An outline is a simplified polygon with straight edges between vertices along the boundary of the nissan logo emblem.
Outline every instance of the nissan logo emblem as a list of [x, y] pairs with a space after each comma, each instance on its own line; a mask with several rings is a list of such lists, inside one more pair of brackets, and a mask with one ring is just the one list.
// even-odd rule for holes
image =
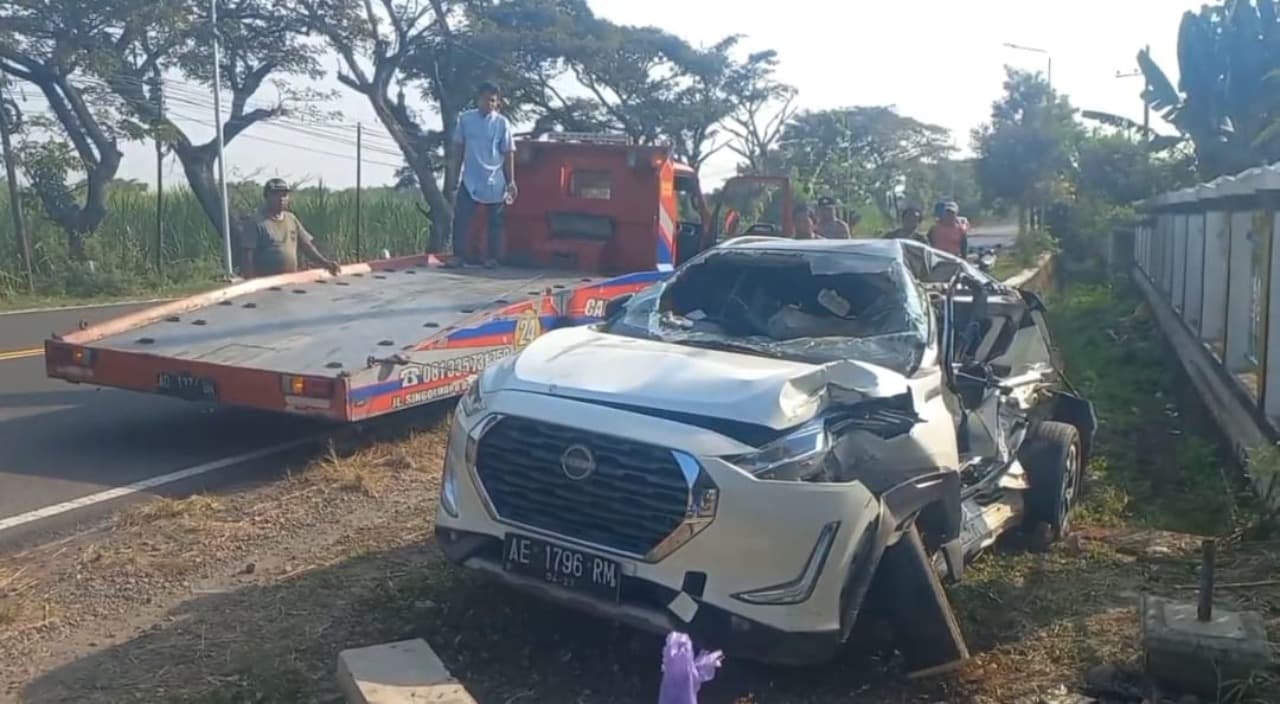
[[582, 445], [576, 444], [567, 448], [561, 456], [561, 467], [564, 473], [569, 479], [577, 481], [585, 479], [597, 469], [596, 459], [590, 449]]

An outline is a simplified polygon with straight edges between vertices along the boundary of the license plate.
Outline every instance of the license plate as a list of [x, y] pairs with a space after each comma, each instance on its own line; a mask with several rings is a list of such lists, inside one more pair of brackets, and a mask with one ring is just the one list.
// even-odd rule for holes
[[215, 400], [217, 396], [216, 386], [213, 380], [197, 377], [187, 373], [159, 373], [157, 380], [157, 388], [160, 393], [174, 396], [188, 400]]
[[504, 539], [504, 570], [530, 577], [599, 598], [615, 602], [619, 600], [621, 577], [620, 563], [612, 560], [571, 548], [565, 547], [530, 537], [508, 533]]

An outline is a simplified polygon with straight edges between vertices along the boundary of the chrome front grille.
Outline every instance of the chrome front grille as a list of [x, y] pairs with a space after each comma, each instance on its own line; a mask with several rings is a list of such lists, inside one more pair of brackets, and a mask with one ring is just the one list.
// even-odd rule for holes
[[480, 439], [476, 454], [476, 473], [497, 515], [505, 521], [547, 531], [575, 540], [638, 556], [649, 555], [689, 517], [691, 488], [695, 482], [670, 450], [630, 440], [526, 418], [507, 416], [497, 421]]

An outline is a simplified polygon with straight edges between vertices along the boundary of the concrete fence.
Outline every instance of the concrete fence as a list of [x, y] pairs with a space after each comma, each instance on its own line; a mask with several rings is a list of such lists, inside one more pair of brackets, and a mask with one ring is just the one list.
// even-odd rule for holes
[[1274, 452], [1266, 452], [1268, 466], [1263, 466], [1261, 449], [1271, 447], [1280, 436], [1280, 260], [1280, 222], [1275, 215], [1280, 207], [1280, 167], [1279, 163], [1154, 197], [1137, 205], [1143, 216], [1132, 235], [1133, 274], [1154, 315], [1209, 410], [1242, 459], [1254, 458], [1251, 472], [1261, 494], [1280, 503]]

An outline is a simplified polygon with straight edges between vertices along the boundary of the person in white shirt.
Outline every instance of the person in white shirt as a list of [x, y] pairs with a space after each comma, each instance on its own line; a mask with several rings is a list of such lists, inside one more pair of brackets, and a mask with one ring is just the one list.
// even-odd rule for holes
[[500, 89], [495, 84], [486, 82], [478, 87], [475, 108], [464, 112], [459, 117], [452, 141], [457, 147], [453, 167], [460, 170], [459, 186], [454, 201], [453, 225], [451, 234], [452, 256], [444, 264], [451, 268], [461, 267], [469, 254], [467, 236], [476, 211], [483, 206], [487, 211], [487, 253], [484, 266], [495, 269], [502, 247], [504, 206], [515, 201], [517, 194], [515, 175], [515, 147], [510, 123], [498, 110], [501, 97]]

